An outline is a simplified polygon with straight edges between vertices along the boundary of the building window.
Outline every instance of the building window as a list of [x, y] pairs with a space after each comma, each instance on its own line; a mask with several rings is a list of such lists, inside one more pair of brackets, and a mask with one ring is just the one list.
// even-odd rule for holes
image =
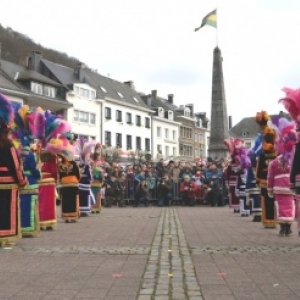
[[56, 89], [54, 87], [46, 85], [44, 85], [44, 93], [42, 93], [46, 96], [53, 98], [55, 98], [56, 94]]
[[88, 123], [89, 119], [89, 113], [87, 112], [79, 111], [79, 122]]
[[106, 107], [105, 110], [105, 118], [107, 119], [111, 119], [111, 108]]
[[145, 138], [145, 150], [147, 151], [151, 151], [150, 146], [150, 139], [149, 138]]
[[141, 116], [137, 115], [136, 118], [136, 124], [137, 126], [141, 126]]
[[88, 89], [80, 88], [79, 89], [79, 96], [85, 98], [90, 98], [90, 95], [88, 94], [90, 94]]
[[118, 122], [122, 122], [122, 111], [117, 110], [116, 113], [116, 121]]
[[105, 131], [105, 144], [109, 146], [111, 146], [111, 132], [107, 131]]
[[145, 117], [145, 126], [146, 128], [150, 128], [150, 118], [149, 117]]
[[132, 114], [130, 113], [126, 113], [126, 123], [131, 124], [132, 122]]
[[35, 82], [31, 82], [31, 91], [37, 94], [43, 95], [43, 85], [39, 83]]
[[157, 146], [157, 150], [158, 154], [162, 154], [162, 146], [158, 144]]
[[173, 147], [173, 157], [174, 159], [177, 155], [176, 147]]
[[173, 130], [172, 133], [172, 139], [175, 140], [176, 140], [176, 130]]
[[168, 139], [169, 137], [169, 129], [167, 128], [165, 128], [165, 138]]
[[193, 147], [191, 145], [185, 144], [180, 144], [180, 154], [181, 156], [185, 156], [192, 157], [193, 155]]
[[186, 117], [190, 117], [190, 109], [186, 108], [184, 111], [184, 116]]
[[245, 144], [245, 148], [248, 149], [252, 148], [251, 147], [251, 142], [246, 142]]
[[157, 127], [157, 138], [161, 138], [161, 127]]
[[118, 133], [116, 133], [116, 146], [120, 147], [121, 149], [122, 145], [122, 134]]
[[136, 137], [136, 150], [141, 150], [141, 137]]
[[192, 139], [192, 128], [188, 127], [184, 127], [184, 126], [180, 128], [180, 133], [182, 138], [191, 139]]
[[127, 150], [131, 150], [132, 148], [132, 136], [131, 135], [127, 135], [126, 138]]
[[90, 124], [95, 125], [96, 123], [96, 114], [94, 113], [90, 113], [89, 116], [90, 117], [89, 122]]
[[91, 99], [96, 99], [96, 92], [93, 90], [90, 91]]
[[169, 156], [169, 146], [165, 146], [165, 157], [168, 158]]

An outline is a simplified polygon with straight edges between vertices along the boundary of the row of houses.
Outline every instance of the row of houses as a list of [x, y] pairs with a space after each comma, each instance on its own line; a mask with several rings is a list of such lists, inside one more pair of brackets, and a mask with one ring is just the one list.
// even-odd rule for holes
[[140, 150], [150, 154], [154, 160], [162, 158], [167, 159], [176, 158], [192, 161], [197, 156], [207, 156], [207, 151], [209, 140], [210, 124], [205, 112], [194, 112], [194, 104], [189, 104], [177, 106], [174, 103], [174, 95], [170, 94], [165, 98], [158, 96], [157, 90], [152, 90], [149, 94], [136, 91], [133, 81], [121, 82], [99, 74], [81, 64], [74, 69], [50, 61], [43, 58], [42, 53], [34, 50], [27, 58], [26, 67], [1, 59], [1, 44], [0, 46], [0, 92], [9, 96], [11, 100], [32, 106], [39, 106], [61, 115], [71, 123], [73, 133], [79, 137], [91, 138], [108, 147], [115, 147], [125, 150]]

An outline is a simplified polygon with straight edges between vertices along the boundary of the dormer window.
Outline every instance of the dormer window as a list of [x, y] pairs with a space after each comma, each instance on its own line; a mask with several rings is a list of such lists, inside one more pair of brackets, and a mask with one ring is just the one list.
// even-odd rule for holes
[[173, 120], [174, 119], [173, 116], [173, 111], [168, 111], [168, 118], [169, 120]]
[[43, 85], [40, 83], [35, 82], [31, 82], [31, 91], [37, 94], [43, 95]]
[[189, 108], [185, 108], [184, 113], [185, 118], [186, 117], [190, 117], [190, 109]]
[[107, 90], [102, 86], [100, 86], [100, 89], [103, 91], [101, 92], [107, 93]]
[[96, 99], [96, 92], [95, 90], [85, 86], [85, 87], [80, 86], [76, 85], [75, 84], [74, 89], [75, 94], [82, 98], [91, 99]]
[[53, 98], [57, 97], [56, 96], [56, 88], [45, 84], [35, 82], [31, 82], [31, 90], [32, 92], [37, 94], [42, 95]]
[[124, 98], [123, 94], [119, 92], [117, 92], [118, 96], [122, 99]]
[[161, 107], [159, 107], [158, 110], [158, 116], [160, 117], [164, 117], [164, 109]]

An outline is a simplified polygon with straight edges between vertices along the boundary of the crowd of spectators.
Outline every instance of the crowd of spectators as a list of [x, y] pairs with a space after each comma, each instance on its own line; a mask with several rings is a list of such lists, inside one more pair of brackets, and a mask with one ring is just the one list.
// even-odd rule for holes
[[108, 207], [115, 205], [122, 207], [132, 204], [134, 208], [140, 205], [148, 206], [150, 203], [158, 206], [179, 205], [183, 205], [192, 206], [201, 204], [215, 206], [222, 206], [228, 203], [227, 192], [224, 177], [224, 170], [228, 163], [226, 159], [216, 162], [209, 158], [206, 160], [198, 160], [194, 163], [176, 160], [172, 161], [166, 161], [162, 160], [155, 164], [151, 162], [135, 165], [123, 165], [113, 162], [110, 164], [106, 163], [103, 169], [104, 175], [102, 196], [104, 205]]

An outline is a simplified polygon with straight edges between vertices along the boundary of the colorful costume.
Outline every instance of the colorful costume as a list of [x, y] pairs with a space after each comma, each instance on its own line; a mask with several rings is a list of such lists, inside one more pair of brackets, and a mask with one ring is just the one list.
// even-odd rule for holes
[[92, 213], [100, 213], [101, 209], [101, 190], [103, 177], [102, 176], [102, 170], [100, 166], [100, 162], [94, 162], [93, 164], [93, 168], [92, 172], [93, 176], [93, 180], [91, 184], [91, 189], [95, 199], [95, 204], [92, 205]]
[[22, 231], [22, 236], [34, 236], [40, 234], [38, 199], [38, 181], [41, 177], [40, 171], [39, 171], [35, 156], [33, 152], [30, 148], [30, 146], [34, 139], [33, 132], [34, 132], [33, 127], [29, 126], [30, 114], [34, 115], [34, 111], [29, 109], [28, 105], [24, 105], [15, 110], [15, 116], [12, 134], [20, 143], [20, 150], [23, 163], [23, 167], [24, 173], [29, 183], [20, 190], [21, 223]]
[[294, 194], [290, 189], [290, 183], [289, 181], [292, 153], [296, 140], [295, 122], [290, 122], [285, 118], [280, 118], [278, 121], [278, 138], [276, 145], [277, 151], [280, 155], [269, 164], [267, 183], [269, 197], [275, 197], [276, 219], [280, 224], [280, 235], [289, 235], [291, 232], [291, 222], [293, 222], [295, 217], [295, 211]]
[[239, 161], [238, 150], [242, 145], [243, 144], [243, 140], [239, 139], [230, 138], [224, 140], [224, 144], [227, 146], [229, 153], [231, 157], [231, 161], [225, 171], [225, 178], [228, 191], [229, 195], [229, 207], [234, 209], [234, 212], [239, 212], [240, 210], [240, 204], [239, 193], [237, 189], [238, 179], [242, 171], [241, 168]]
[[11, 103], [4, 95], [0, 94], [0, 246], [6, 246], [11, 245], [11, 238], [17, 238], [21, 236], [19, 205], [19, 186], [24, 186], [28, 182], [22, 171], [21, 163], [17, 152], [11, 141], [7, 137], [10, 130], [10, 124], [13, 119], [13, 108]]
[[61, 196], [62, 206], [62, 218], [67, 222], [74, 222], [78, 220], [79, 216], [79, 191], [78, 187], [80, 176], [79, 168], [75, 161], [73, 161], [74, 154], [74, 150], [72, 146], [66, 137], [60, 136], [59, 138], [50, 140], [46, 147], [46, 151], [54, 155], [58, 155], [61, 160], [58, 165], [58, 178], [60, 185]]
[[20, 190], [21, 223], [22, 229], [22, 235], [25, 236], [29, 235], [32, 236], [38, 235], [40, 232], [39, 216], [38, 189], [38, 181], [41, 177], [40, 171], [38, 170], [34, 154], [28, 147], [23, 147], [22, 156], [24, 173], [29, 183]]
[[45, 229], [53, 229], [57, 223], [56, 208], [56, 185], [58, 172], [57, 169], [57, 156], [49, 154], [48, 152], [41, 168], [42, 178], [39, 182], [39, 206], [40, 224], [41, 228]]
[[79, 183], [79, 203], [81, 216], [87, 216], [87, 212], [91, 212], [91, 205], [95, 203], [95, 199], [92, 193], [91, 189], [92, 173], [90, 161], [91, 157], [92, 149], [95, 145], [93, 141], [88, 141], [82, 139], [78, 141], [80, 161], [79, 165], [81, 170], [81, 177]]
[[262, 135], [260, 134], [255, 140], [254, 147], [247, 152], [250, 158], [251, 164], [247, 171], [246, 184], [246, 191], [245, 189], [246, 197], [246, 201], [247, 205], [250, 205], [250, 211], [253, 218], [252, 222], [261, 222], [261, 201], [260, 190], [257, 185], [256, 178], [256, 171], [257, 159], [262, 153]]
[[296, 143], [292, 160], [290, 175], [290, 188], [295, 195], [296, 205], [296, 209], [295, 213], [297, 220], [297, 227], [299, 236], [300, 238], [300, 89], [296, 89], [296, 90], [288, 88], [283, 89], [286, 95], [284, 98], [279, 100], [279, 103], [282, 103], [296, 124]]
[[268, 121], [270, 121], [270, 117], [268, 116], [267, 112], [263, 111], [256, 115], [256, 122], [261, 126], [262, 130], [262, 145], [263, 153], [259, 157], [257, 162], [256, 173], [256, 180], [259, 186], [261, 193], [262, 222], [265, 228], [275, 228], [276, 224], [274, 218], [274, 198], [269, 197], [267, 190], [267, 185], [268, 165], [276, 156], [275, 145], [274, 147], [275, 142], [276, 134], [273, 128], [268, 126]]

